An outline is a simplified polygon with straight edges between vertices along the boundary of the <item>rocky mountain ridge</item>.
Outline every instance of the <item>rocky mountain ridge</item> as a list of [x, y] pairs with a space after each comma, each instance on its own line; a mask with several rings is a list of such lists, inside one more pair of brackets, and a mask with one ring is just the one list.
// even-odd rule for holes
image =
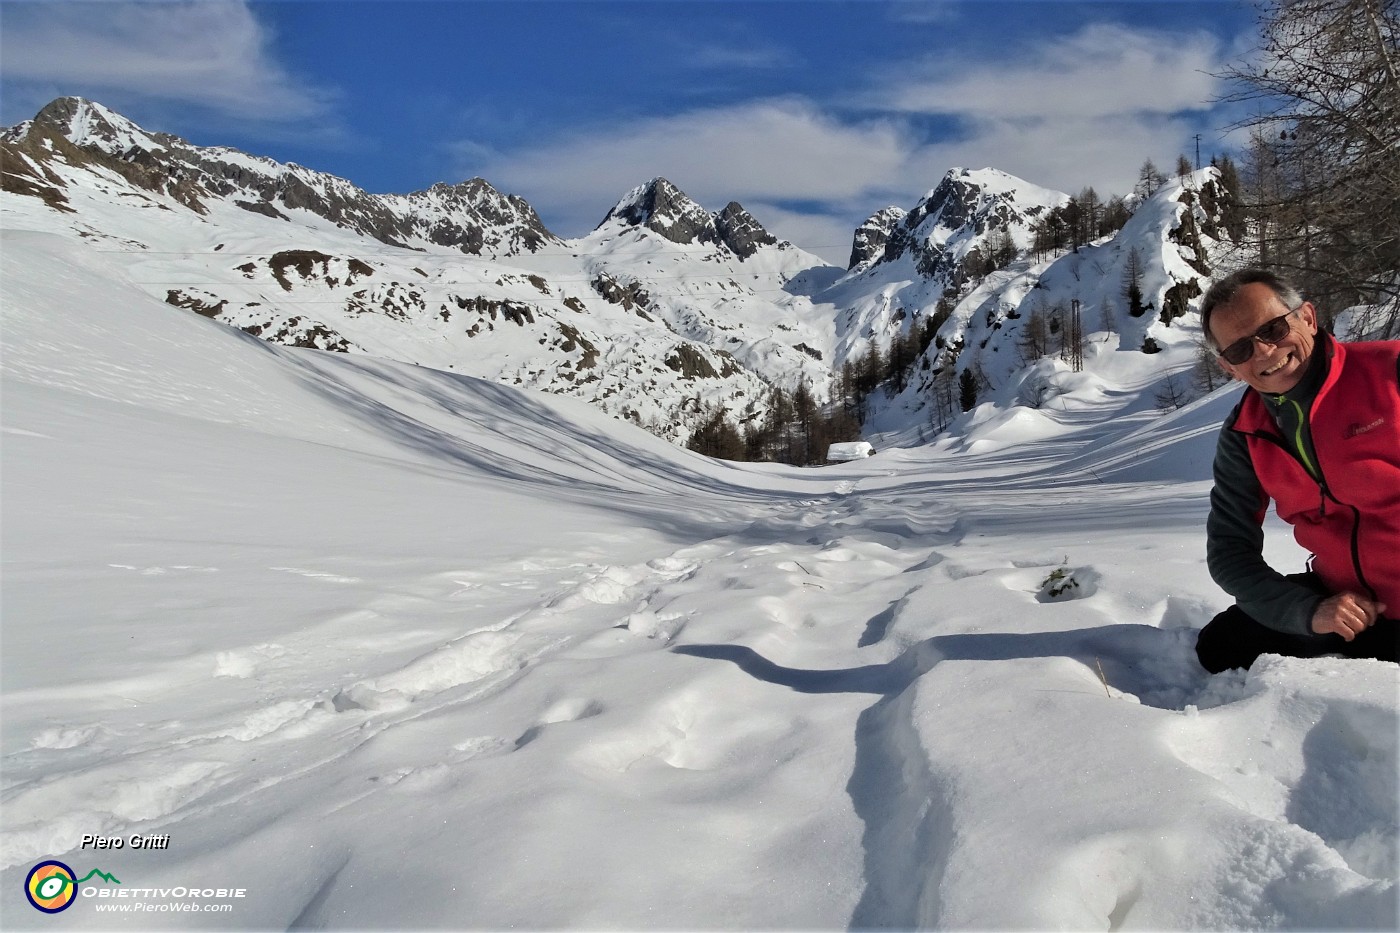
[[752, 257], [761, 246], [781, 246], [777, 238], [773, 236], [737, 202], [732, 201], [721, 211], [711, 213], [692, 200], [666, 178], [658, 177], [626, 194], [608, 213], [602, 223], [618, 220], [628, 225], [639, 226], [658, 234], [673, 243], [684, 245], [695, 243], [722, 244], [743, 260]]
[[[198, 213], [206, 213], [209, 199], [220, 198], [250, 212], [290, 222], [301, 211], [394, 247], [419, 248], [429, 244], [457, 249], [468, 255], [506, 256], [561, 243], [524, 199], [500, 193], [483, 179], [475, 178], [457, 185], [437, 184], [426, 190], [405, 195], [373, 195], [336, 176], [222, 147], [198, 147], [170, 134], [147, 132], [128, 119], [94, 102], [62, 97], [43, 108], [35, 118], [3, 132], [0, 141], [41, 161], [45, 150], [116, 172], [137, 187], [168, 195]], [[55, 178], [30, 172], [30, 184], [40, 187], [40, 196], [59, 204], [65, 198]]]

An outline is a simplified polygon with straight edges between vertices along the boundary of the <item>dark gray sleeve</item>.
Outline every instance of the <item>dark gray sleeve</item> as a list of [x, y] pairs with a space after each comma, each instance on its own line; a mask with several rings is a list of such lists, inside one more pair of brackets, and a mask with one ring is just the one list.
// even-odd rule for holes
[[1307, 587], [1284, 577], [1265, 562], [1262, 555], [1264, 538], [1262, 522], [1268, 502], [1255, 473], [1245, 437], [1232, 430], [1233, 416], [1221, 430], [1214, 462], [1214, 487], [1210, 496], [1211, 507], [1207, 523], [1207, 565], [1213, 579], [1234, 598], [1245, 613], [1267, 627], [1291, 634], [1311, 634], [1310, 619], [1323, 598]]

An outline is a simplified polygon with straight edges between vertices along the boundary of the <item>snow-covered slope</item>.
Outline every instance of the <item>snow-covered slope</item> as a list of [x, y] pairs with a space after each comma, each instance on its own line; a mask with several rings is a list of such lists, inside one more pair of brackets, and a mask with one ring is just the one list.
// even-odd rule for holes
[[837, 273], [818, 258], [768, 234], [739, 204], [732, 202], [721, 212], [710, 214], [661, 177], [625, 195], [592, 233], [574, 243], [591, 274], [646, 292], [651, 301], [645, 311], [661, 320], [669, 330], [703, 346], [717, 347], [751, 371], [761, 373], [788, 389], [805, 380], [823, 395], [831, 379], [834, 330], [829, 308], [815, 303], [812, 296]]
[[[6, 156], [0, 216], [6, 228], [58, 232], [111, 257], [127, 282], [169, 302], [276, 343], [372, 355], [579, 397], [671, 440], [683, 440], [707, 410], [724, 406], [736, 421], [762, 417], [771, 386], [808, 381], [821, 393], [830, 379], [833, 323], [808, 297], [826, 264], [772, 236], [737, 203], [711, 216], [662, 178], [637, 188], [591, 236], [568, 244], [546, 230], [530, 205], [477, 179], [406, 195], [370, 195], [343, 179], [223, 148], [198, 147], [172, 136], [149, 132], [94, 102], [65, 98], [0, 137]], [[688, 239], [662, 225], [672, 208], [693, 211], [704, 230]]]
[[[1040, 409], [1095, 411], [1103, 395], [1130, 389], [1136, 410], [1153, 412], [1160, 396], [1173, 396], [1175, 406], [1201, 394], [1191, 378], [1202, 344], [1196, 303], [1215, 276], [1239, 266], [1238, 249], [1220, 226], [1219, 212], [1226, 197], [1214, 168], [1171, 180], [1138, 206], [1121, 229], [1095, 242], [1039, 260], [1026, 248], [1003, 268], [951, 290], [908, 269], [897, 275], [896, 264], [878, 263], [865, 272], [857, 270], [834, 287], [853, 308], [839, 340], [853, 350], [870, 341], [884, 341], [930, 317], [942, 299], [951, 312], [903, 392], [893, 399], [877, 397], [866, 433], [917, 439], [941, 424], [958, 436], [969, 426], [1015, 411], [1018, 418], [1038, 418]], [[964, 371], [975, 376], [978, 404], [988, 410], [961, 415], [956, 403]], [[1077, 369], [1072, 350], [1075, 313], [1083, 343]], [[1136, 309], [1126, 296], [1129, 279], [1136, 281], [1142, 297]], [[1029, 198], [1032, 204], [1049, 204], [1054, 198], [1046, 195]], [[1012, 224], [1018, 245], [1026, 225]]]
[[893, 206], [877, 212], [855, 231], [850, 272], [823, 299], [841, 309], [838, 321], [838, 354], [841, 360], [862, 353], [872, 340], [881, 343], [931, 312], [941, 298], [958, 299], [964, 286], [983, 277], [980, 268], [994, 251], [1009, 240], [1011, 249], [1029, 251], [1034, 223], [1048, 211], [1063, 204], [1069, 196], [1043, 188], [994, 169], [968, 170], [955, 167], [907, 213]]
[[[1205, 676], [1191, 654], [1195, 630], [1224, 604], [1202, 566], [1210, 434], [1234, 398], [1225, 391], [1163, 418], [1121, 417], [1130, 385], [1113, 385], [1077, 421], [972, 423], [956, 444], [895, 450], [827, 470], [729, 466], [692, 455], [572, 400], [365, 356], [274, 346], [174, 308], [132, 283], [128, 254], [101, 253], [64, 235], [5, 230], [0, 245], [3, 430], [0, 911], [6, 929], [559, 928], [659, 929], [896, 928], [1396, 928], [1398, 670], [1380, 662], [1264, 658], [1249, 675]], [[54, 857], [84, 877], [76, 903], [55, 921], [25, 903], [26, 874]], [[168, 836], [168, 849], [82, 849], [82, 836]], [[1285, 533], [1270, 527], [1269, 557], [1285, 570], [1302, 564]], [[1044, 584], [1058, 569], [1076, 584], [1055, 598]]]

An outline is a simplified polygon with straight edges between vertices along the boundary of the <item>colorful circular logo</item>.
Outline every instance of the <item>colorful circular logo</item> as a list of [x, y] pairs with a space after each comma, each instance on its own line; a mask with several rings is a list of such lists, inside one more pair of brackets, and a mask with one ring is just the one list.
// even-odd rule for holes
[[38, 910], [47, 913], [57, 913], [69, 907], [76, 898], [78, 886], [75, 873], [68, 865], [55, 860], [48, 860], [35, 865], [28, 874], [25, 884], [26, 895], [30, 904]]

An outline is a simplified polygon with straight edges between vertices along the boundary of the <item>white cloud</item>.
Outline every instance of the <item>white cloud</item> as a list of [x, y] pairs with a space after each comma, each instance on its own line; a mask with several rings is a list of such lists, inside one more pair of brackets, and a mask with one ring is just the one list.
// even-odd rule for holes
[[1092, 25], [1071, 36], [1044, 42], [1020, 55], [1014, 53], [973, 66], [943, 62], [928, 67], [928, 74], [894, 78], [876, 99], [888, 109], [937, 114], [962, 114], [985, 118], [1122, 116], [1207, 109], [1220, 84], [1209, 72], [1221, 68], [1221, 43], [1208, 33], [1178, 34], [1133, 31], [1114, 25]]
[[909, 160], [908, 177], [911, 183], [942, 175], [949, 167], [997, 168], [1035, 184], [1073, 194], [1086, 186], [1094, 186], [1100, 195], [1128, 194], [1136, 183], [1139, 167], [1151, 157], [1163, 171], [1172, 169], [1177, 152], [1186, 152], [1185, 140], [1190, 136], [1192, 124], [1180, 119], [1147, 117], [1130, 120], [1088, 116], [1069, 118], [981, 121], [971, 138], [926, 146]]
[[[504, 153], [485, 160], [467, 160], [459, 174], [481, 174], [495, 185], [509, 189], [568, 218], [571, 224], [596, 224], [615, 201], [633, 187], [659, 175], [667, 178], [704, 205], [714, 210], [731, 200], [749, 199], [827, 201], [848, 199], [880, 186], [899, 171], [912, 145], [898, 119], [846, 123], [802, 100], [784, 98], [696, 111], [607, 127], [527, 150]], [[586, 231], [560, 229], [568, 236]]]
[[961, 18], [963, 14], [962, 5], [941, 0], [895, 0], [887, 6], [887, 15], [892, 21], [910, 24], [926, 25], [948, 23]]
[[11, 85], [59, 89], [59, 93], [117, 92], [203, 106], [235, 117], [285, 121], [316, 116], [327, 109], [328, 94], [300, 83], [272, 58], [266, 32], [245, 2], [202, 2], [140, 3], [45, 3], [7, 4], [0, 56], [0, 72]]
[[909, 161], [915, 173], [933, 165], [994, 166], [1041, 185], [1073, 191], [1090, 184], [1105, 192], [1127, 193], [1144, 159], [1167, 160], [1183, 149], [1195, 126], [1207, 118], [1221, 85], [1210, 73], [1219, 70], [1227, 52], [1218, 39], [1204, 32], [1185, 34], [1130, 30], [1119, 26], [1091, 25], [1074, 34], [972, 65], [946, 61], [925, 66], [921, 73], [887, 77], [883, 88], [866, 96], [867, 102], [914, 115], [955, 118], [959, 127], [953, 139], [931, 142]]

